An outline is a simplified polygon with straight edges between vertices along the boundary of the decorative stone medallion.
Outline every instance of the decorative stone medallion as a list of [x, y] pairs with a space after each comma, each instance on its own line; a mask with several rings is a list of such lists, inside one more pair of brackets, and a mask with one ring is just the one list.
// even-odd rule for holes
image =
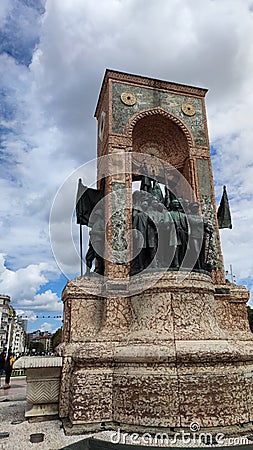
[[121, 99], [124, 104], [128, 106], [133, 106], [136, 102], [136, 98], [134, 94], [130, 92], [123, 92], [121, 95]]
[[195, 107], [190, 103], [183, 103], [181, 108], [184, 114], [188, 116], [192, 116], [195, 115], [196, 111]]

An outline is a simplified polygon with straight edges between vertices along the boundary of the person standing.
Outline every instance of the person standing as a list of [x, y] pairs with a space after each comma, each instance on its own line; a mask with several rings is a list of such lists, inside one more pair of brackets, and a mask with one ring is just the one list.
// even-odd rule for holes
[[4, 370], [5, 370], [5, 384], [4, 389], [6, 389], [10, 388], [10, 381], [11, 375], [13, 368], [14, 359], [13, 354], [12, 352], [8, 352], [7, 358], [6, 358]]
[[2, 353], [1, 351], [0, 358], [0, 387], [2, 387], [1, 384], [1, 378], [3, 374], [4, 370], [5, 364], [6, 353], [3, 351]]

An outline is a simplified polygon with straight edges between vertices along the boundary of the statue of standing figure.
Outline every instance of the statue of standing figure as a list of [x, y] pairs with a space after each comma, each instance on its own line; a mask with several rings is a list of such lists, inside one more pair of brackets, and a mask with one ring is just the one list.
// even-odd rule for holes
[[136, 255], [132, 261], [131, 266], [131, 274], [133, 275], [144, 270], [148, 266], [149, 262], [148, 241], [147, 231], [148, 229], [148, 216], [147, 212], [148, 208], [148, 202], [144, 196], [138, 197], [136, 194], [136, 199], [138, 198], [138, 204], [134, 204], [135, 208], [133, 209], [132, 218], [133, 240], [133, 251], [135, 255]]
[[188, 217], [189, 225], [188, 250], [187, 255], [187, 262], [189, 267], [199, 270], [209, 270], [207, 263], [207, 234], [209, 237], [209, 241], [212, 233], [212, 228], [209, 222], [199, 214], [199, 208], [200, 206], [198, 202], [192, 202], [189, 206], [189, 213]]
[[[179, 269], [183, 261], [185, 254], [187, 246], [188, 236], [188, 231], [187, 216], [182, 210], [180, 202], [176, 199], [173, 199], [170, 204], [169, 215], [172, 221], [171, 225], [168, 231], [169, 231], [170, 235], [169, 240], [169, 247], [175, 247], [174, 256], [171, 263], [171, 267], [175, 269]], [[174, 225], [172, 228], [172, 224]]]
[[94, 272], [100, 275], [104, 275], [104, 260], [105, 238], [105, 226], [104, 209], [101, 207], [95, 207], [90, 217], [89, 221], [89, 225], [91, 228], [89, 235], [90, 235], [89, 246], [86, 256], [86, 275], [89, 275], [91, 270], [94, 259], [96, 260]]
[[135, 256], [131, 263], [131, 275], [140, 272], [149, 266], [152, 268], [158, 268], [158, 256], [159, 252], [158, 247], [158, 228], [163, 216], [162, 212], [160, 211], [158, 199], [148, 194], [142, 193], [139, 195], [134, 191], [133, 198], [133, 210], [132, 217], [133, 239], [133, 252]]
[[160, 204], [156, 197], [150, 198], [150, 209], [148, 225], [148, 240], [149, 254], [151, 262], [151, 268], [155, 268], [160, 266], [161, 254], [161, 241], [160, 232], [161, 224], [163, 220], [163, 212], [161, 211]]

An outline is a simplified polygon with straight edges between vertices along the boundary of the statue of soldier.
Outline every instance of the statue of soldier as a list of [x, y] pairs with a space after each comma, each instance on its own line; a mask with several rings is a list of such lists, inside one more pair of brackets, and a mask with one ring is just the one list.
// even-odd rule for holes
[[89, 240], [89, 245], [88, 250], [85, 257], [86, 263], [86, 271], [85, 275], [89, 276], [91, 271], [93, 262], [96, 256], [95, 253], [94, 249], [92, 245], [91, 240]]
[[132, 261], [131, 266], [131, 274], [133, 275], [142, 271], [148, 266], [150, 261], [148, 249], [148, 240], [147, 236], [148, 222], [148, 217], [147, 213], [148, 207], [148, 202], [144, 196], [142, 196], [139, 206], [140, 209], [134, 209], [132, 218], [133, 238], [133, 245], [135, 257]]
[[139, 232], [136, 228], [137, 216], [140, 210], [141, 206], [141, 201], [142, 195], [140, 191], [137, 190], [133, 192], [132, 197], [132, 221], [133, 227], [132, 225], [133, 231], [132, 235], [133, 253], [133, 258], [131, 262], [131, 266], [130, 271], [132, 276], [133, 275], [139, 272], [139, 254], [141, 246], [140, 244], [141, 236], [139, 236], [138, 232]]
[[148, 249], [148, 253], [149, 259], [151, 262], [151, 267], [156, 268], [157, 266], [157, 260], [158, 238], [158, 224], [160, 219], [160, 215], [158, 210], [158, 206], [159, 202], [158, 201], [155, 197], [151, 197], [150, 199], [149, 197], [149, 206], [150, 204], [149, 216], [147, 224], [147, 233]]
[[171, 267], [178, 269], [181, 265], [187, 248], [188, 232], [187, 218], [185, 213], [180, 210], [181, 208], [180, 202], [176, 199], [173, 199], [170, 204], [170, 208], [169, 213], [174, 225], [171, 229], [170, 234], [171, 234], [169, 242], [170, 246], [175, 246], [175, 252], [174, 257], [172, 261]]
[[212, 229], [208, 221], [199, 215], [199, 202], [192, 202], [189, 206], [189, 213], [188, 217], [189, 227], [189, 238], [188, 242], [187, 263], [189, 267], [193, 268], [198, 270], [206, 268], [206, 235], [212, 233]]
[[149, 216], [148, 229], [148, 244], [151, 262], [151, 267], [163, 267], [163, 244], [164, 246], [163, 237], [164, 209], [162, 202], [161, 204], [155, 196], [151, 200], [151, 204]]
[[104, 273], [104, 257], [105, 235], [105, 224], [104, 211], [102, 207], [95, 207], [90, 217], [89, 221], [89, 225], [91, 228], [90, 235], [89, 248], [86, 255], [86, 263], [87, 267], [86, 274], [89, 274], [91, 269], [93, 260], [96, 258], [95, 272], [101, 275], [105, 274]]
[[[157, 199], [148, 194], [142, 194], [139, 209], [135, 209], [133, 212], [132, 222], [133, 234], [133, 246], [134, 254], [137, 255], [132, 261], [131, 266], [131, 273], [132, 275], [146, 269], [151, 263], [151, 267], [156, 268], [157, 266], [157, 259], [156, 257], [158, 245], [158, 235], [157, 224], [161, 216], [161, 215], [158, 211], [158, 203]], [[150, 200], [152, 210], [148, 214], [149, 202]]]
[[178, 267], [177, 258], [178, 260], [178, 255], [176, 255], [177, 245], [177, 241], [178, 241], [174, 222], [170, 213], [171, 212], [167, 210], [163, 211], [163, 216], [160, 222], [159, 227], [159, 235], [158, 258], [158, 263], [159, 267], [167, 268], [170, 267]]

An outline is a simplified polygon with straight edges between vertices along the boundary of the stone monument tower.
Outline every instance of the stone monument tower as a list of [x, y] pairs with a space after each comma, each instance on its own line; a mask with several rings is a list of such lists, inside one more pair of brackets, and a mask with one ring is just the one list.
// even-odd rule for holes
[[[98, 121], [98, 143], [97, 188], [103, 195], [105, 245], [102, 256], [103, 264], [95, 274], [85, 275], [68, 282], [63, 292], [64, 314], [64, 336], [59, 351], [63, 358], [60, 403], [60, 414], [69, 433], [100, 430], [119, 426], [127, 430], [148, 430], [188, 427], [194, 421], [201, 427], [233, 426], [252, 422], [252, 398], [253, 342], [247, 319], [246, 304], [249, 295], [245, 287], [225, 283], [222, 255], [217, 222], [205, 105], [205, 89], [107, 70], [103, 81], [95, 114]], [[209, 232], [203, 258], [194, 253], [198, 237], [191, 238], [192, 222], [202, 223], [202, 241], [206, 240], [205, 223], [209, 224]], [[160, 248], [154, 226], [157, 222], [160, 236], [181, 236], [181, 242], [161, 239]], [[183, 217], [187, 224], [187, 235], [183, 257]], [[141, 244], [135, 254], [135, 232], [142, 234]], [[166, 259], [172, 246], [178, 258]], [[138, 195], [132, 194], [134, 183], [141, 184]], [[161, 207], [151, 206], [154, 198], [160, 199]], [[200, 208], [199, 212], [187, 214], [197, 203]], [[196, 257], [191, 260], [186, 255], [190, 248]], [[177, 215], [180, 224], [171, 224]], [[153, 257], [155, 246], [158, 256]]]

